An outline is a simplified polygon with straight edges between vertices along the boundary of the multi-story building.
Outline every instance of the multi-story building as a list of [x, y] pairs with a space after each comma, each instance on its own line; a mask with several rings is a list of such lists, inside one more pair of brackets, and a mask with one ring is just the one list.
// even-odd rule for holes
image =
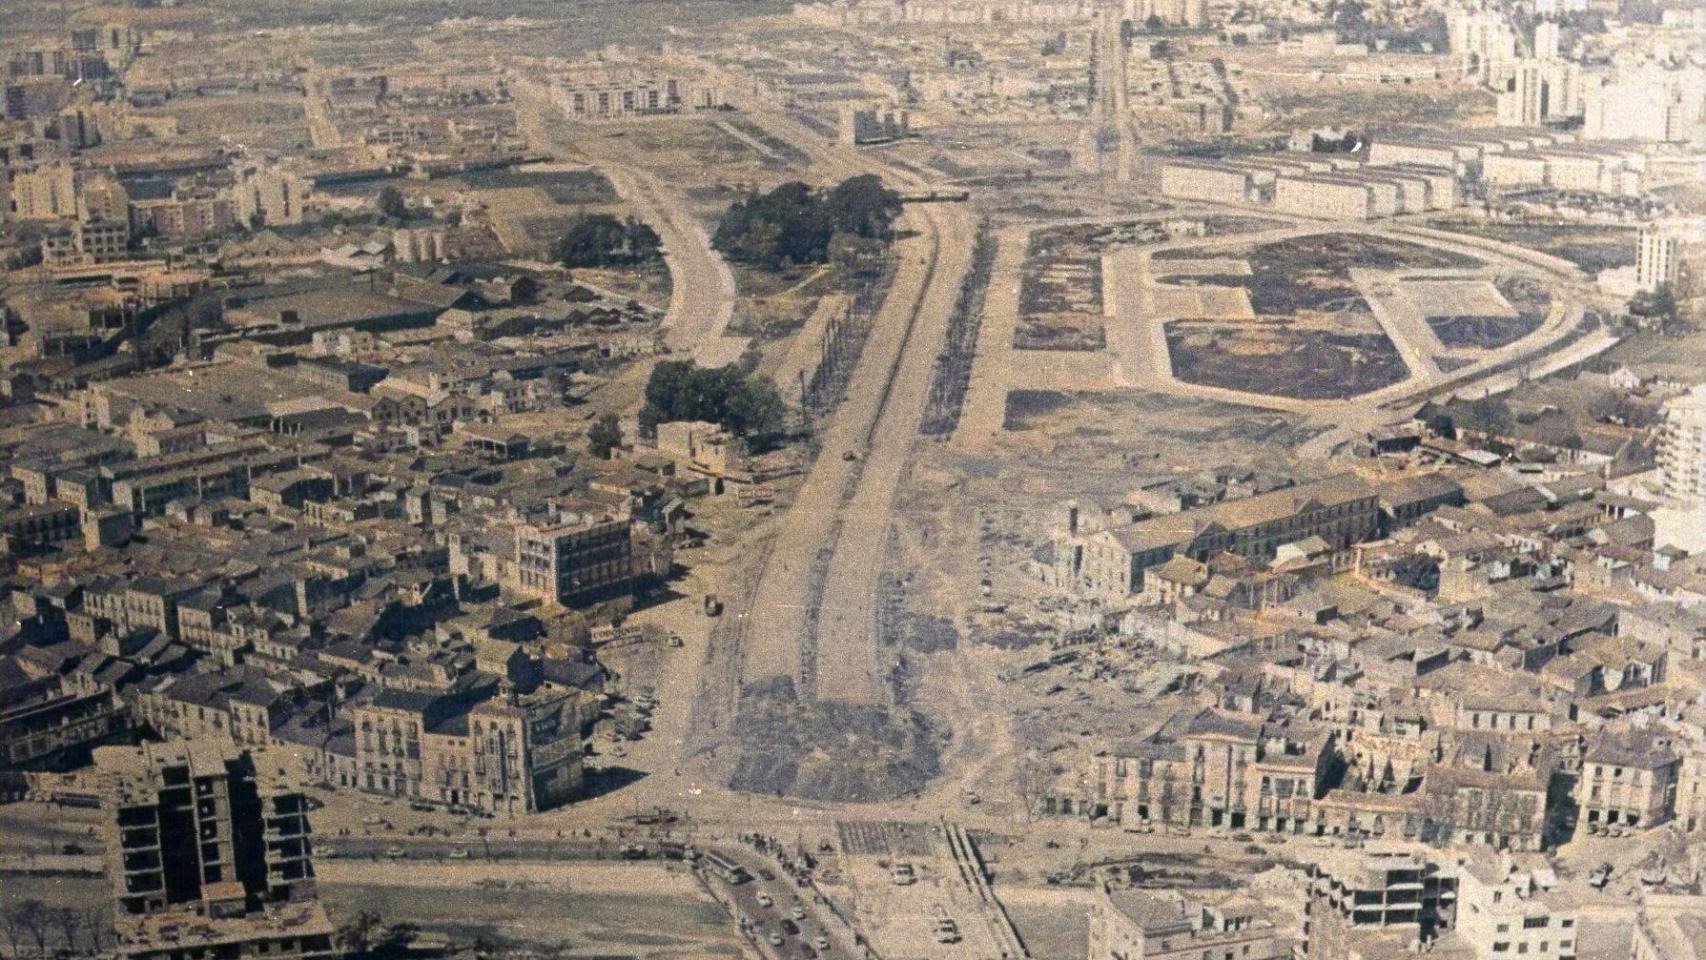
[[306, 201], [311, 191], [308, 181], [296, 174], [270, 167], [252, 165], [236, 170], [235, 181], [229, 189], [235, 218], [242, 224], [288, 225], [302, 223]]
[[1579, 809], [1578, 828], [1595, 832], [1599, 829], [1645, 828], [1661, 825], [1675, 816], [1681, 758], [1664, 738], [1643, 737], [1630, 733], [1605, 732], [1590, 744], [1583, 755], [1575, 798]]
[[1191, 28], [1202, 28], [1208, 24], [1207, 7], [1205, 0], [1124, 0], [1124, 19], [1146, 24], [1154, 20], [1166, 25]]
[[1266, 727], [1253, 718], [1207, 709], [1174, 728], [1135, 743], [1117, 747], [1091, 758], [1092, 802], [1128, 828], [1152, 823], [1172, 826], [1305, 832], [1314, 828], [1313, 803], [1324, 791], [1337, 757], [1332, 734], [1325, 730], [1298, 731]]
[[76, 673], [68, 675], [51, 675], [0, 688], [0, 765], [9, 770], [60, 770], [86, 765], [94, 747], [127, 737], [133, 729], [131, 711], [110, 686]]
[[1660, 437], [1658, 459], [1663, 493], [1667, 498], [1696, 506], [1706, 504], [1706, 384], [1701, 384], [1687, 393], [1671, 399], [1664, 404], [1664, 422]]
[[509, 815], [531, 813], [561, 805], [579, 793], [583, 785], [581, 726], [575, 694], [544, 690], [505, 701], [490, 698], [492, 686], [463, 684], [448, 694], [386, 689], [353, 710], [358, 787], [368, 791]]
[[1522, 59], [1512, 66], [1504, 87], [1499, 93], [1496, 106], [1500, 125], [1518, 127], [1534, 126], [1581, 114], [1583, 81], [1579, 65], [1567, 61], [1537, 57]]
[[1270, 189], [1276, 176], [1272, 171], [1254, 170], [1229, 164], [1186, 161], [1171, 161], [1163, 165], [1161, 176], [1161, 192], [1167, 197], [1231, 204], [1253, 203], [1259, 201], [1264, 185]]
[[1400, 941], [1405, 946], [1428, 942], [1452, 924], [1455, 915], [1456, 877], [1425, 855], [1399, 848], [1375, 848], [1364, 850], [1328, 850], [1315, 854], [1306, 868], [1309, 883], [1299, 956], [1308, 960], [1336, 960], [1353, 955], [1353, 945], [1364, 937], [1375, 936]]
[[68, 162], [43, 163], [33, 169], [13, 174], [11, 181], [13, 215], [20, 220], [54, 220], [75, 218], [78, 212], [75, 170]]
[[1275, 185], [1273, 208], [1282, 212], [1335, 219], [1365, 220], [1392, 212], [1380, 206], [1375, 187], [1368, 183], [1346, 177], [1333, 175], [1305, 176], [1288, 175], [1279, 177]]
[[1349, 474], [1252, 497], [1223, 502], [1198, 510], [1160, 516], [1112, 527], [1094, 528], [1082, 522], [1077, 508], [1069, 508], [1065, 528], [1056, 540], [1054, 584], [1076, 593], [1112, 602], [1125, 602], [1144, 591], [1144, 572], [1181, 555], [1203, 563], [1224, 552], [1251, 559], [1273, 557], [1279, 546], [1317, 536], [1334, 550], [1377, 537], [1380, 527], [1379, 491], [1360, 478]]
[[1545, 857], [1537, 854], [1484, 854], [1467, 856], [1459, 861], [1456, 930], [1461, 940], [1470, 945], [1480, 960], [1500, 960], [1520, 956], [1543, 960], [1569, 960], [1577, 953], [1577, 917], [1571, 901], [1555, 890], [1558, 880]]
[[234, 230], [239, 224], [237, 207], [227, 194], [221, 191], [192, 191], [160, 199], [132, 203], [132, 219], [138, 232], [149, 233], [168, 239], [199, 239]]
[[1103, 888], [1099, 890], [1091, 910], [1088, 960], [1199, 960], [1203, 958], [1233, 957], [1237, 960], [1276, 960], [1289, 955], [1289, 948], [1271, 921], [1259, 914], [1254, 901], [1235, 896], [1216, 902], [1189, 899], [1177, 892]]
[[1682, 277], [1684, 263], [1690, 248], [1697, 250], [1706, 245], [1706, 220], [1684, 219], [1647, 224], [1641, 228], [1637, 238], [1635, 271], [1637, 288], [1650, 291], [1665, 285], [1675, 289]]
[[96, 749], [95, 760], [107, 818], [108, 876], [112, 886], [119, 957], [129, 960], [176, 960], [198, 956], [244, 960], [261, 957], [312, 960], [335, 957], [331, 925], [316, 895], [306, 800], [280, 773], [275, 757], [262, 762], [226, 741], [207, 739]]
[[685, 110], [719, 109], [725, 104], [724, 92], [715, 82], [689, 80], [673, 76], [655, 74], [636, 69], [611, 68], [592, 71], [580, 71], [557, 82], [552, 89], [553, 98], [560, 108], [574, 120], [592, 120], [679, 113]]
[[580, 605], [630, 590], [636, 575], [628, 516], [601, 510], [563, 513], [551, 521], [521, 524], [515, 528], [513, 562], [505, 567], [506, 576], [499, 581], [519, 593], [567, 606]]
[[861, 106], [847, 104], [842, 106], [839, 115], [839, 138], [844, 145], [856, 145], [885, 142], [906, 138], [910, 133], [910, 116], [907, 110], [883, 105]]

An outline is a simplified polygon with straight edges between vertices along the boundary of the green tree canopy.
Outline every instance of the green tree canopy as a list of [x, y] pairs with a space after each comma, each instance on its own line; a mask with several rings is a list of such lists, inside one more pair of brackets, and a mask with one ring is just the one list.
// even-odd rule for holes
[[621, 445], [624, 440], [618, 417], [613, 413], [606, 413], [597, 420], [589, 430], [587, 440], [589, 452], [600, 459], [609, 459], [613, 450]]
[[826, 263], [833, 237], [842, 233], [873, 239], [887, 240], [900, 210], [899, 195], [883, 187], [880, 178], [870, 174], [848, 179], [832, 189], [815, 191], [803, 182], [791, 181], [763, 194], [755, 194], [734, 203], [721, 219], [713, 237], [712, 246], [731, 259], [774, 269], [791, 264]]
[[656, 260], [661, 254], [661, 239], [651, 227], [631, 217], [624, 221], [608, 214], [591, 214], [581, 216], [572, 221], [557, 242], [554, 251], [557, 260], [568, 267], [601, 267], [637, 264]]
[[375, 199], [375, 207], [380, 214], [397, 219], [406, 219], [409, 215], [409, 210], [406, 199], [402, 192], [394, 186], [388, 185], [381, 189]]
[[700, 368], [690, 360], [662, 361], [654, 368], [645, 390], [646, 403], [641, 415], [642, 423], [652, 426], [667, 421], [694, 420], [716, 423], [732, 433], [745, 437], [774, 433], [780, 428], [784, 407], [779, 393], [770, 379], [753, 375], [749, 365], [739, 363], [717, 368]]

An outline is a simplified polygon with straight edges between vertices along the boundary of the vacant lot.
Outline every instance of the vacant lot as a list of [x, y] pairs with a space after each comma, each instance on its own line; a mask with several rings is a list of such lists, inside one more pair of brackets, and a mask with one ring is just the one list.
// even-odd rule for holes
[[1179, 320], [1168, 325], [1166, 332], [1175, 376], [1187, 382], [1301, 399], [1343, 399], [1401, 382], [1409, 371], [1387, 336], [1376, 332], [1355, 333], [1299, 328], [1283, 324], [1258, 325], [1200, 320]]
[[1494, 223], [1454, 218], [1433, 221], [1432, 225], [1441, 229], [1512, 243], [1568, 260], [1590, 274], [1631, 265], [1635, 262], [1636, 229], [1629, 227], [1549, 221], [1529, 221]]
[[[462, 942], [482, 941], [519, 947], [546, 948], [573, 955], [643, 957], [739, 955], [738, 943], [722, 908], [702, 896], [686, 873], [656, 865], [605, 865], [569, 868], [562, 865], [514, 866], [503, 879], [459, 875], [452, 867], [411, 867], [410, 874], [375, 882], [322, 878], [320, 890], [336, 921], [368, 910], [388, 923], [407, 922]], [[368, 873], [397, 872], [383, 863]], [[465, 873], [490, 873], [485, 867], [469, 867]]]
[[[1381, 330], [1351, 271], [1355, 269], [1386, 271], [1471, 268], [1482, 265], [1477, 259], [1387, 238], [1356, 234], [1324, 233], [1292, 239], [1208, 250], [1178, 249], [1159, 251], [1152, 259], [1154, 272], [1163, 285], [1157, 289], [1156, 303], [1163, 316], [1181, 316], [1166, 328], [1174, 374], [1183, 381], [1302, 399], [1339, 399], [1398, 383], [1409, 373], [1397, 350]], [[1508, 329], [1484, 329], [1465, 311], [1452, 314], [1461, 321], [1447, 331], [1468, 339], [1472, 334], [1494, 340], [1520, 330], [1524, 321], [1515, 318]], [[1241, 320], [1233, 302], [1218, 303], [1208, 298], [1211, 291], [1238, 292], [1248, 297], [1249, 318]], [[1190, 304], [1177, 288], [1185, 288], [1209, 310], [1192, 314], [1163, 308]], [[1485, 284], [1481, 299], [1496, 302], [1500, 294]]]
[[602, 174], [593, 170], [541, 170], [522, 168], [506, 168], [460, 174], [456, 179], [472, 189], [506, 189], [535, 188], [541, 191], [554, 203], [560, 205], [604, 204], [617, 202], [618, 196], [610, 181]]

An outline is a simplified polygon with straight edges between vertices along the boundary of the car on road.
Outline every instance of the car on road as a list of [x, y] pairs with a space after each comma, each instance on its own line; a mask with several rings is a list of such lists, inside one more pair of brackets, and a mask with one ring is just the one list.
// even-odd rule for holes
[[947, 944], [959, 942], [960, 934], [954, 920], [945, 917], [936, 919], [935, 928], [935, 938], [938, 943]]
[[908, 862], [902, 862], [894, 865], [891, 871], [891, 881], [898, 886], [907, 886], [916, 882], [916, 873], [912, 865]]
[[466, 860], [470, 858], [471, 854], [469, 849], [465, 847], [455, 847], [450, 850], [448, 856], [450, 860]]
[[403, 859], [407, 857], [407, 852], [402, 848], [397, 846], [393, 846], [386, 849], [385, 856], [390, 859]]
[[793, 920], [797, 921], [805, 919], [806, 914], [802, 904], [796, 903], [790, 908], [789, 915]]

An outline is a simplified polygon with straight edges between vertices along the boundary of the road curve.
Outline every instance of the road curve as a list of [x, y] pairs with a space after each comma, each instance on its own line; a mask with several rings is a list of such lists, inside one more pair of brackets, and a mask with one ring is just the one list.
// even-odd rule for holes
[[664, 259], [671, 276], [671, 297], [662, 325], [666, 344], [672, 353], [690, 354], [699, 344], [724, 335], [733, 315], [736, 297], [735, 280], [726, 262], [711, 248], [709, 235], [680, 195], [664, 186], [655, 175], [595, 151], [596, 141], [571, 138], [571, 127], [540, 84], [519, 79], [514, 86], [518, 123], [531, 144], [564, 156], [572, 156], [596, 167], [609, 178], [617, 193], [633, 207], [634, 215], [657, 231], [662, 241]]

